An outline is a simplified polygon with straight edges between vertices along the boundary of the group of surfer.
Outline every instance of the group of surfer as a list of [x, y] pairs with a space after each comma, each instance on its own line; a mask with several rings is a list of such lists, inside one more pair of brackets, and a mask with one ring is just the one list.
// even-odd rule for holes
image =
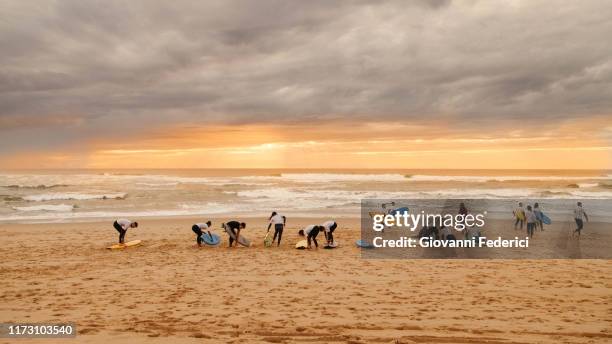
[[[309, 225], [298, 231], [298, 235], [307, 239], [307, 248], [311, 248], [313, 243], [316, 248], [318, 248], [317, 236], [321, 232], [325, 234], [326, 245], [330, 246], [334, 245], [334, 238], [333, 234], [338, 225], [334, 220], [330, 220], [318, 225]], [[280, 246], [283, 232], [286, 225], [287, 217], [273, 211], [268, 220], [267, 234], [269, 234], [271, 228], [275, 228], [271, 243], [277, 242], [277, 247]], [[225, 230], [229, 238], [229, 247], [237, 246], [240, 239], [241, 231], [246, 228], [246, 223], [233, 220], [228, 222], [222, 223], [221, 227]], [[192, 225], [192, 230], [196, 235], [196, 239], [197, 245], [201, 247], [205, 240], [204, 235], [208, 233], [208, 238], [213, 238], [211, 231], [212, 223], [210, 220], [204, 223], [196, 223]], [[119, 233], [119, 243], [124, 245], [126, 232], [130, 228], [134, 228], [138, 227], [138, 223], [125, 219], [119, 219], [113, 222], [113, 226]]]
[[[540, 231], [544, 231], [544, 227], [546, 217], [541, 210], [537, 202], [532, 206], [528, 204], [525, 209], [522, 202], [518, 202], [518, 206], [513, 211], [515, 218], [514, 230], [521, 229], [522, 231], [526, 223], [527, 234], [531, 237], [533, 237], [535, 231], [539, 226]], [[577, 202], [574, 212], [574, 219], [577, 226], [572, 235], [578, 235], [579, 238], [584, 225], [584, 220], [588, 221], [588, 216], [583, 207], [581, 202]]]

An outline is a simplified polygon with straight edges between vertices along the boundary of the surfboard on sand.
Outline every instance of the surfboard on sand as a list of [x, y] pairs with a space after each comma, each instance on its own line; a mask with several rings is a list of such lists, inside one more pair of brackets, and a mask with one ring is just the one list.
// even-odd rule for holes
[[121, 249], [138, 246], [142, 244], [142, 241], [140, 240], [134, 240], [123, 244], [115, 244], [107, 247], [107, 249]]
[[[244, 246], [249, 247], [250, 245], [250, 241], [241, 234], [239, 237], [238, 243], [239, 243]], [[231, 238], [235, 240], [236, 238], [235, 234], [232, 231], [232, 230], [225, 226], [223, 226], [223, 227], [225, 231]]]
[[338, 247], [338, 243], [339, 242], [335, 241], [330, 244], [326, 244], [322, 247], [325, 249], [333, 249]]
[[302, 241], [298, 241], [295, 246], [296, 249], [306, 249], [308, 245], [307, 240], [300, 240]]
[[541, 213], [541, 219], [544, 224], [550, 225], [552, 222], [550, 218], [546, 215], [543, 213]]
[[364, 240], [360, 239], [355, 241], [357, 242], [356, 243], [357, 247], [364, 248], [374, 248], [374, 245], [369, 241]]
[[212, 232], [210, 236], [208, 233], [203, 233], [201, 237], [204, 243], [211, 246], [215, 246], [219, 244], [220, 244], [221, 240], [219, 235], [213, 233]]
[[271, 236], [269, 231], [268, 231], [264, 239], [264, 247], [271, 247], [272, 245], [272, 239], [273, 237]]

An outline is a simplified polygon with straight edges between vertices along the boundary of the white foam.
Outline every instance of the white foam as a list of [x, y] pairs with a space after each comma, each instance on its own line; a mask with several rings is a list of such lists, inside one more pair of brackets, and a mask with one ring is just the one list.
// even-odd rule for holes
[[405, 176], [398, 174], [349, 174], [327, 173], [283, 173], [280, 177], [284, 180], [306, 183], [335, 182], [347, 181], [348, 182], [358, 181], [391, 182], [404, 181], [406, 180]]
[[455, 176], [449, 175], [414, 175], [408, 178], [408, 180], [413, 181], [447, 182], [457, 181], [458, 182], [476, 182], [481, 183], [494, 181], [496, 182], [519, 181], [563, 181], [586, 180], [606, 180], [611, 179], [610, 175], [604, 176], [594, 176], [590, 177], [586, 176], [473, 176], [459, 175]]
[[578, 187], [581, 188], [591, 188], [596, 187], [600, 184], [596, 183], [578, 183]]
[[30, 212], [33, 211], [43, 211], [64, 212], [71, 211], [74, 209], [74, 205], [62, 204], [58, 204], [60, 205], [43, 205], [29, 206], [17, 207], [13, 207], [13, 209], [20, 211]]
[[41, 194], [25, 196], [22, 198], [27, 201], [35, 201], [37, 202], [55, 200], [83, 200], [106, 199], [122, 199], [126, 197], [126, 193], [100, 194], [69, 193], [48, 193], [44, 194]]

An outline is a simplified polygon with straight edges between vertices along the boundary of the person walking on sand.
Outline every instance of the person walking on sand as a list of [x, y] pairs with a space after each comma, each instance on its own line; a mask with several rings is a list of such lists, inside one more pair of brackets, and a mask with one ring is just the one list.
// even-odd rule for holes
[[272, 213], [269, 219], [269, 222], [267, 230], [269, 232], [272, 225], [274, 225], [274, 235], [272, 241], [273, 243], [276, 239], [278, 235], [277, 247], [280, 246], [281, 239], [284, 227], [285, 227], [286, 223], [286, 217], [281, 215], [276, 212], [272, 212]]
[[581, 232], [583, 228], [584, 224], [583, 220], [589, 221], [588, 216], [583, 207], [581, 202], [577, 202], [577, 204], [574, 210], [574, 216], [577, 227], [573, 233], [572, 236], [574, 236], [577, 232], [578, 234], [578, 238], [580, 238]]
[[525, 213], [524, 211], [522, 202], [518, 202], [518, 207], [514, 209], [513, 213], [516, 219], [514, 226], [514, 229], [517, 230], [517, 225], [521, 224], [520, 225], [520, 230], [522, 230], [524, 225]]
[[535, 213], [537, 221], [536, 224], [536, 230], [539, 225], [541, 231], [543, 231], [543, 214], [539, 207], [539, 203], [536, 202], [534, 205], [533, 212]]
[[210, 228], [212, 224], [210, 220], [205, 223], [197, 223], [192, 226], [192, 230], [196, 235], [196, 241], [198, 246], [201, 247], [203, 241], [202, 237], [203, 233], [203, 230], [206, 230], [209, 236], [212, 238], [212, 235], [210, 231]]
[[119, 233], [119, 242], [120, 244], [124, 244], [125, 235], [126, 235], [128, 229], [131, 228], [137, 228], [138, 226], [138, 222], [133, 222], [127, 219], [118, 219], [114, 221], [113, 226]]
[[321, 230], [325, 229], [321, 226], [314, 225], [310, 225], [299, 231], [298, 235], [302, 237], [306, 236], [308, 244], [307, 243], [307, 248], [311, 249], [311, 241], [314, 242], [316, 248], [318, 248], [318, 243], [316, 239], [316, 238]]
[[235, 221], [230, 221], [222, 224], [222, 228], [223, 228], [230, 231], [234, 234], [235, 238], [235, 240], [228, 232], [229, 238], [229, 247], [232, 247], [233, 242], [235, 241], [237, 246], [241, 230], [245, 228], [247, 223]]
[[328, 245], [332, 245], [334, 242], [333, 233], [337, 227], [337, 223], [332, 220], [331, 220], [324, 222], [321, 226], [323, 227], [326, 240]]
[[535, 214], [532, 209], [531, 205], [527, 205], [527, 210], [525, 213], [525, 217], [527, 224], [527, 233], [530, 238], [532, 238], [533, 237], [535, 228], [536, 228], [537, 218]]

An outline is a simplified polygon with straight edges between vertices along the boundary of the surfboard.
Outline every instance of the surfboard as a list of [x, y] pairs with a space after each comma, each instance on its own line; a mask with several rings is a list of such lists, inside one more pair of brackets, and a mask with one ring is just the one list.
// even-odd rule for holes
[[525, 216], [524, 212], [520, 211], [522, 212], [520, 212], [515, 216], [520, 220], [525, 220]]
[[401, 214], [409, 212], [409, 208], [407, 207], [400, 207], [402, 208], [398, 208], [391, 211], [390, 212], [389, 214], [394, 215], [398, 213]]
[[374, 248], [374, 245], [370, 242], [365, 240], [359, 239], [360, 240], [356, 240], [356, 243], [357, 247], [364, 248]]
[[339, 242], [335, 241], [333, 243], [329, 245], [327, 244], [322, 248], [326, 249], [333, 249], [338, 247], [338, 243]]
[[306, 249], [308, 245], [307, 240], [300, 240], [302, 241], [298, 241], [295, 246], [296, 249]]
[[[242, 245], [247, 247], [250, 246], [250, 241], [242, 235], [240, 235], [238, 242], [239, 243]], [[235, 234], [230, 229], [225, 226], [223, 226], [223, 227], [225, 231], [231, 238], [235, 240], [236, 238]]]
[[552, 222], [550, 218], [546, 215], [543, 213], [541, 213], [541, 219], [544, 224], [550, 225]]
[[107, 247], [107, 249], [123, 249], [125, 248], [138, 246], [142, 244], [142, 241], [140, 240], [135, 240], [122, 244], [115, 244]]
[[201, 237], [202, 237], [203, 242], [208, 245], [213, 246], [220, 244], [221, 240], [219, 235], [213, 233], [212, 232], [210, 236], [208, 233], [203, 233]]
[[264, 239], [264, 247], [271, 247], [272, 245], [272, 236], [270, 236], [270, 232], [268, 231]]

